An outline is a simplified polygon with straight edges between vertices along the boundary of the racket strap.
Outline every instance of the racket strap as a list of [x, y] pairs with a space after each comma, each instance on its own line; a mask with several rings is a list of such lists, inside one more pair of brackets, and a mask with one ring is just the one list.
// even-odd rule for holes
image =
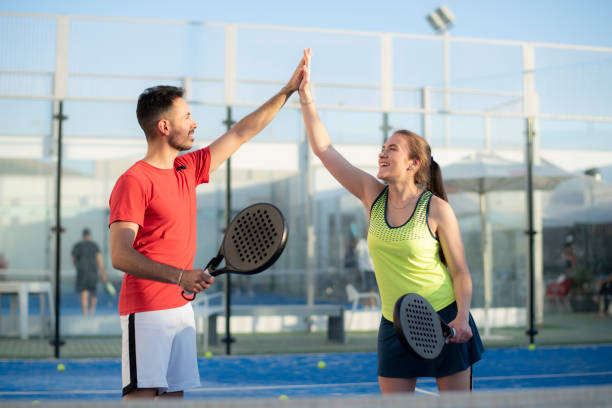
[[446, 338], [452, 337], [453, 331], [453, 329], [449, 326], [445, 322], [441, 320], [442, 332], [443, 336]]

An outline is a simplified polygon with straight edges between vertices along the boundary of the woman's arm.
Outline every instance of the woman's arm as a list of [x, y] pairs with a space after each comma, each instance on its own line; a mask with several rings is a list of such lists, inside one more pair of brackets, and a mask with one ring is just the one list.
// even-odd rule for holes
[[320, 160], [333, 177], [352, 194], [362, 201], [368, 211], [373, 201], [384, 187], [376, 178], [348, 162], [332, 145], [328, 133], [317, 112], [310, 88], [310, 67], [311, 49], [304, 50], [304, 64], [302, 74], [302, 80], [299, 87], [299, 94], [303, 117], [310, 144], [313, 152]]
[[470, 273], [466, 263], [465, 252], [461, 238], [458, 222], [451, 206], [445, 201], [435, 196], [432, 199], [430, 211], [430, 219], [434, 225], [430, 225], [433, 231], [439, 239], [443, 250], [452, 279], [454, 292], [458, 309], [457, 317], [448, 324], [456, 329], [456, 336], [448, 341], [460, 343], [468, 341], [472, 337], [472, 333], [469, 323], [469, 315], [472, 293], [472, 282]]

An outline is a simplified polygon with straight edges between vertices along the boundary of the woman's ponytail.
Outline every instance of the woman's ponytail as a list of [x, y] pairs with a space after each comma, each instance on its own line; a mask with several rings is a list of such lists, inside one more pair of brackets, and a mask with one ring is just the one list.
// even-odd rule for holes
[[[442, 173], [440, 167], [436, 161], [431, 156], [430, 165], [430, 171], [429, 190], [435, 195], [443, 200], [448, 202], [447, 195], [444, 186], [442, 178]], [[441, 261], [444, 265], [448, 266], [441, 245], [439, 251], [439, 256]]]
[[444, 200], [448, 202], [447, 194], [446, 193], [443, 182], [442, 177], [441, 169], [437, 162], [431, 156], [430, 165], [430, 173], [428, 189], [435, 195]]

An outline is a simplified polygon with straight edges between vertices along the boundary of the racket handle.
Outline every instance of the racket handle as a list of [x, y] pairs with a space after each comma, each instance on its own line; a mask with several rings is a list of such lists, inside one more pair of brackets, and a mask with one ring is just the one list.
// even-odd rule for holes
[[441, 321], [442, 329], [442, 333], [445, 339], [448, 339], [454, 337], [456, 334], [456, 330], [452, 327], [445, 323]]

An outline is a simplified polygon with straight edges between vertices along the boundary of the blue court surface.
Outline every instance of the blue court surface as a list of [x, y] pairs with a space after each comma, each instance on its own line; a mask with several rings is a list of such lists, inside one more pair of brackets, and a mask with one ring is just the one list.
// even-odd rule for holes
[[[198, 360], [202, 386], [185, 394], [185, 399], [262, 398], [277, 398], [281, 395], [292, 397], [310, 397], [379, 395], [376, 371], [376, 355], [372, 353], [335, 353], [328, 354], [239, 356], [235, 357], [215, 356]], [[491, 349], [486, 351], [483, 360], [474, 365], [474, 387], [476, 392], [482, 392], [531, 388], [612, 385], [612, 345], [597, 346], [541, 347], [533, 351], [521, 348]], [[71, 359], [67, 360], [0, 360], [0, 400], [57, 400], [64, 399], [119, 400], [121, 396], [121, 368], [119, 359]], [[418, 381], [417, 392], [426, 394], [437, 393], [435, 379], [427, 378]], [[57, 371], [58, 362], [65, 365], [65, 371]], [[324, 368], [317, 367], [320, 361], [326, 362]]]

